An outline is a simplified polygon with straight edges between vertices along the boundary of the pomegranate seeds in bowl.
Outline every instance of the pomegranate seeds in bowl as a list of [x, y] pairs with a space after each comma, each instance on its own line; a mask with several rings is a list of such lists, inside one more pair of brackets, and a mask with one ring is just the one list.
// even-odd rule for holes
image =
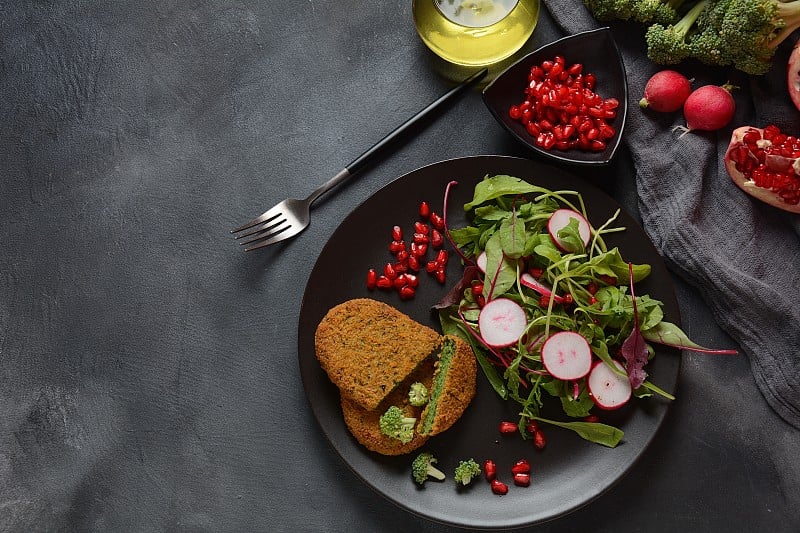
[[610, 30], [602, 28], [569, 36], [547, 45], [523, 57], [500, 74], [484, 89], [483, 98], [486, 105], [498, 121], [515, 137], [534, 151], [548, 158], [568, 163], [589, 165], [610, 163], [620, 143], [627, 114], [627, 81], [621, 57]]

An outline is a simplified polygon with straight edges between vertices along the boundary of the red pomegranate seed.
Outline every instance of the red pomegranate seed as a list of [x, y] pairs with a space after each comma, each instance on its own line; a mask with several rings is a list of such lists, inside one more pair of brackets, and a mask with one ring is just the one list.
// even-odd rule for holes
[[501, 421], [498, 428], [501, 434], [509, 434], [514, 433], [518, 431], [518, 427], [516, 423], [508, 421]]
[[393, 287], [392, 280], [385, 276], [382, 275], [377, 278], [376, 283], [377, 288], [385, 290], [391, 289]]
[[407, 285], [406, 276], [404, 273], [399, 275], [393, 280], [393, 284], [394, 288], [399, 289], [406, 285]]
[[373, 290], [376, 286], [378, 277], [377, 272], [373, 269], [369, 269], [367, 274], [366, 283], [368, 289]]
[[415, 289], [407, 285], [402, 287], [398, 290], [401, 299], [406, 300], [413, 298], [415, 295]]
[[530, 484], [530, 473], [515, 473], [513, 477], [515, 485], [523, 487], [528, 487]]
[[423, 218], [423, 219], [427, 219], [429, 217], [430, 213], [430, 208], [428, 203], [424, 201], [423, 200], [420, 204], [419, 209], [419, 216]]
[[508, 490], [508, 486], [504, 483], [494, 478], [491, 482], [491, 489], [494, 494], [499, 495], [503, 495], [507, 494]]
[[484, 289], [484, 284], [480, 282], [473, 282], [471, 286], [471, 290], [473, 294], [477, 296], [478, 295], [482, 294]]
[[439, 268], [435, 260], [431, 260], [426, 263], [426, 272], [433, 274]]
[[414, 233], [413, 238], [413, 242], [414, 242], [418, 244], [425, 244], [429, 243], [430, 239], [428, 235], [424, 233]]
[[395, 269], [393, 264], [389, 263], [387, 263], [384, 267], [383, 272], [385, 277], [390, 278], [388, 279], [393, 280], [397, 277], [397, 273]]
[[484, 468], [483, 468], [485, 476], [488, 481], [493, 481], [496, 477], [496, 465], [494, 461], [487, 459], [484, 463]]
[[444, 220], [441, 216], [434, 212], [430, 213], [430, 221], [434, 228], [440, 231], [444, 231]]
[[407, 263], [401, 262], [397, 262], [392, 265], [395, 272], [398, 275], [405, 273], [408, 270]]
[[401, 251], [406, 249], [406, 243], [402, 240], [393, 240], [390, 244], [388, 248], [391, 253], [396, 254]]
[[535, 432], [533, 437], [534, 445], [538, 450], [544, 449], [546, 445], [546, 439], [543, 432], [540, 429]]
[[591, 414], [583, 418], [584, 423], [585, 422], [593, 423], [597, 423], [599, 422], [599, 418], [597, 415]]
[[414, 229], [415, 233], [424, 234], [424, 235], [428, 235], [430, 231], [430, 227], [426, 224], [422, 222], [418, 221], [414, 223]]
[[441, 232], [435, 229], [431, 230], [430, 243], [434, 249], [438, 249], [442, 247], [444, 243], [444, 237]]
[[415, 288], [419, 285], [419, 281], [416, 275], [406, 273], [408, 274], [404, 274], [405, 276], [406, 282], [409, 287]]
[[526, 425], [526, 429], [529, 433], [534, 434], [537, 430], [538, 432], [538, 424], [537, 422], [533, 420], [529, 420]]
[[512, 466], [511, 470], [512, 474], [517, 474], [521, 473], [525, 474], [530, 473], [531, 468], [528, 459], [520, 459]]
[[400, 226], [396, 225], [392, 228], [391, 236], [392, 234], [392, 240], [395, 241], [401, 241], [403, 238], [403, 234], [402, 229]]
[[440, 284], [444, 284], [446, 281], [446, 272], [443, 268], [439, 267], [435, 272], [435, 277]]
[[410, 249], [410, 253], [419, 259], [423, 257], [427, 252], [427, 244], [421, 243], [412, 242]]
[[409, 254], [407, 261], [408, 266], [409, 270], [416, 272], [419, 272], [420, 269], [419, 260], [416, 256], [412, 255]]

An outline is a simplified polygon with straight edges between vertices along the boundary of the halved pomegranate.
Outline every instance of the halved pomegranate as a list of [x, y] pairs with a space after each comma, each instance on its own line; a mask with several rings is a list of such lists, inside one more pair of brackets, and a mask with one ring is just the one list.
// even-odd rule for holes
[[775, 125], [770, 125], [762, 129], [750, 126], [739, 127], [733, 131], [730, 143], [725, 155], [725, 167], [732, 180], [746, 193], [771, 205], [790, 212], [800, 213], [800, 138], [782, 133]]
[[788, 92], [795, 106], [800, 110], [800, 41], [794, 46], [787, 63], [787, 84]]

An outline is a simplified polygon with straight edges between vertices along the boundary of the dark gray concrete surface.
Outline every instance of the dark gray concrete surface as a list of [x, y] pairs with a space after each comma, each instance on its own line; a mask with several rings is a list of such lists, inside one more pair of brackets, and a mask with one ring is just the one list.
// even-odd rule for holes
[[[262, 1], [96, 2], [80, 1], [0, 2], [0, 531], [447, 531], [388, 502], [361, 482], [327, 444], [308, 406], [297, 366], [297, 321], [305, 282], [326, 239], [344, 216], [387, 182], [417, 167], [447, 158], [479, 154], [528, 155], [497, 126], [475, 91], [315, 210], [311, 227], [293, 242], [254, 254], [241, 253], [227, 231], [285, 196], [303, 196], [449, 86], [451, 74], [420, 42], [411, 23], [411, 2]], [[686, 354], [675, 403], [647, 454], [617, 486], [578, 512], [530, 531], [800, 531], [800, 436], [770, 410], [756, 388], [745, 356], [719, 357]], [[701, 344], [731, 346], [696, 293], [676, 278], [685, 329]], [[634, 173], [625, 153], [604, 172], [581, 172], [635, 211]], [[560, 36], [545, 12], [527, 50]]]

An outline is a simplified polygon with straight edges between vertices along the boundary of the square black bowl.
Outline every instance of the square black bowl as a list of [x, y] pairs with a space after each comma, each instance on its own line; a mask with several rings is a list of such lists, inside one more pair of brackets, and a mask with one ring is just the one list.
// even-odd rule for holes
[[[548, 44], [521, 58], [498, 75], [483, 91], [483, 101], [499, 123], [521, 142], [537, 153], [545, 157], [559, 162], [578, 165], [602, 165], [610, 163], [620, 144], [627, 116], [628, 102], [627, 78], [621, 55], [610, 29], [606, 27], [568, 36]], [[595, 92], [605, 98], [616, 98], [619, 102], [616, 116], [610, 123], [617, 133], [607, 141], [605, 150], [597, 151], [544, 149], [535, 144], [535, 140], [520, 121], [512, 119], [509, 115], [510, 106], [521, 104], [524, 98], [524, 90], [529, 85], [528, 76], [532, 67], [546, 60], [551, 60], [556, 56], [564, 57], [567, 65], [581, 62], [584, 73], [593, 73], [596, 78]]]

